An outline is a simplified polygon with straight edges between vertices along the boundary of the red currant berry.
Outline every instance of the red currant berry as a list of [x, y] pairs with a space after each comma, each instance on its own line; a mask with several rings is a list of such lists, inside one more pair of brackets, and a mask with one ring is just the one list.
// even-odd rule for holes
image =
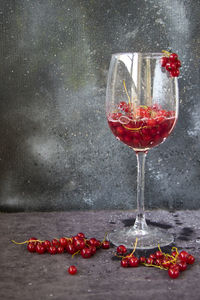
[[74, 254], [76, 252], [76, 248], [75, 247], [72, 243], [68, 243], [68, 245], [66, 247], [66, 251], [70, 254]]
[[155, 263], [157, 266], [161, 266], [162, 264], [162, 259], [157, 258], [155, 261]]
[[146, 263], [146, 258], [143, 256], [139, 258], [140, 263]]
[[100, 248], [101, 246], [101, 241], [100, 240], [96, 240], [96, 243], [95, 241], [94, 245], [96, 248]]
[[187, 262], [187, 258], [189, 254], [187, 254], [189, 253], [185, 251], [181, 251], [178, 256], [181, 261], [183, 261]]
[[102, 248], [105, 249], [109, 249], [110, 248], [110, 244], [109, 241], [103, 241], [102, 244]]
[[175, 53], [171, 53], [169, 57], [169, 60], [172, 62], [176, 61], [178, 59], [178, 55]]
[[155, 256], [157, 256], [155, 257], [159, 259], [163, 258], [163, 253], [160, 251], [156, 251]]
[[36, 251], [38, 254], [42, 254], [45, 253], [46, 250], [44, 246], [40, 244], [37, 244], [36, 247]]
[[45, 240], [44, 243], [45, 248], [47, 249], [51, 246], [51, 242], [49, 240]]
[[162, 57], [161, 60], [161, 66], [164, 67], [166, 66], [166, 62], [167, 64], [169, 60], [168, 57]]
[[57, 239], [53, 239], [51, 242], [52, 246], [58, 247], [60, 244], [58, 240]]
[[129, 259], [127, 258], [123, 259], [121, 261], [121, 266], [125, 268], [128, 267], [129, 263]]
[[178, 264], [180, 272], [181, 271], [185, 271], [187, 268], [187, 263], [183, 261], [179, 263]]
[[171, 76], [173, 77], [177, 77], [181, 74], [180, 73], [179, 69], [174, 69], [176, 70], [171, 70], [170, 73]]
[[178, 277], [179, 275], [179, 269], [174, 267], [175, 268], [171, 268], [171, 266], [168, 271], [168, 275], [172, 278], [174, 279]]
[[117, 248], [117, 252], [119, 255], [123, 255], [123, 254], [127, 253], [127, 248], [123, 245], [119, 245]]
[[165, 65], [167, 66], [165, 67], [167, 71], [171, 71], [172, 70], [171, 66], [171, 62], [169, 62]]
[[66, 247], [68, 243], [68, 240], [66, 238], [62, 237], [63, 238], [60, 238], [59, 242], [61, 246]]
[[73, 265], [68, 268], [68, 273], [71, 275], [75, 275], [77, 272], [77, 268]]
[[57, 252], [57, 248], [54, 246], [50, 246], [48, 250], [48, 251], [51, 255], [55, 255]]
[[82, 239], [77, 236], [72, 236], [72, 242], [76, 242], [74, 241], [79, 240]]
[[96, 253], [96, 248], [97, 247], [93, 246], [88, 247], [90, 248], [92, 256], [93, 255]]
[[31, 243], [33, 242], [29, 243], [28, 242], [27, 249], [28, 251], [32, 253], [36, 251], [36, 247], [35, 243]]
[[187, 262], [189, 264], [193, 264], [195, 261], [195, 259], [193, 255], [188, 255], [186, 263]]
[[81, 232], [76, 235], [80, 238], [84, 238], [83, 239], [85, 238], [85, 234]]
[[174, 62], [172, 62], [170, 63], [171, 67], [171, 71], [173, 71], [177, 69], [177, 64]]
[[154, 259], [149, 257], [149, 258], [146, 259], [146, 263], [149, 264], [154, 264]]
[[95, 246], [97, 240], [95, 239], [97, 238], [90, 238], [88, 242], [89, 245], [94, 246]]
[[86, 258], [90, 258], [92, 254], [91, 249], [92, 248], [83, 248], [81, 251], [81, 255], [82, 257], [88, 259]]
[[74, 241], [74, 247], [77, 249], [75, 250], [80, 250], [84, 248], [85, 246], [85, 241], [82, 239], [78, 239]]
[[128, 263], [130, 267], [138, 267], [139, 263], [139, 259], [135, 257], [131, 257], [130, 259], [129, 257]]
[[64, 247], [62, 246], [58, 246], [57, 251], [58, 254], [60, 254], [64, 253]]
[[149, 258], [156, 259], [156, 255], [153, 253], [154, 254], [150, 254], [149, 257]]
[[177, 59], [175, 63], [176, 63], [176, 67], [179, 68], [181, 67], [181, 63], [180, 60]]

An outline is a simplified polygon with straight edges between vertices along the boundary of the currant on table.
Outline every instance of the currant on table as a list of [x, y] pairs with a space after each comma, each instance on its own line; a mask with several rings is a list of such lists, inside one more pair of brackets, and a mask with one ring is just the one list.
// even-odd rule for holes
[[[180, 273], [187, 269], [188, 265], [192, 265], [195, 261], [194, 256], [185, 251], [178, 252], [177, 247], [172, 247], [171, 254], [162, 252], [162, 251], [158, 245], [158, 251], [151, 253], [148, 257], [142, 256], [138, 257], [134, 255], [137, 247], [137, 239], [136, 239], [133, 251], [129, 254], [127, 248], [123, 245], [119, 245], [116, 249], [116, 256], [121, 258], [121, 266], [124, 268], [132, 267], [133, 268], [139, 267], [141, 265], [148, 267], [155, 267], [160, 269], [167, 270], [170, 278], [174, 279], [179, 277]], [[84, 234], [78, 234], [70, 238], [66, 237], [63, 237], [59, 239], [54, 239], [50, 242], [49, 240], [40, 240], [34, 237], [24, 242], [20, 243], [13, 241], [16, 244], [27, 244], [27, 250], [32, 253], [36, 252], [39, 254], [50, 253], [51, 255], [60, 254], [66, 252], [72, 255], [72, 257], [77, 254], [79, 254], [85, 259], [91, 258], [95, 254], [98, 249], [110, 249], [110, 243], [105, 238], [102, 242], [93, 237], [94, 238], [87, 239]], [[76, 266], [72, 265], [68, 268], [68, 273], [71, 275], [77, 274], [77, 270]]]
[[[134, 255], [135, 249], [136, 251], [137, 239], [135, 245], [135, 246], [132, 252], [128, 254], [125, 251], [126, 247], [123, 245], [118, 246], [116, 250], [116, 256], [121, 258], [121, 267], [125, 268], [130, 267], [137, 267], [141, 265], [148, 267], [153, 267], [168, 271], [168, 274], [170, 278], [174, 279], [178, 277], [179, 277], [180, 273], [186, 270], [188, 265], [192, 265], [195, 261], [195, 260], [194, 256], [185, 251], [182, 251], [179, 253], [176, 247], [172, 247], [172, 251], [169, 255], [169, 253], [163, 253], [159, 246], [159, 251], [152, 253], [147, 257], [142, 256], [138, 258]], [[124, 251], [127, 255], [122, 255]]]

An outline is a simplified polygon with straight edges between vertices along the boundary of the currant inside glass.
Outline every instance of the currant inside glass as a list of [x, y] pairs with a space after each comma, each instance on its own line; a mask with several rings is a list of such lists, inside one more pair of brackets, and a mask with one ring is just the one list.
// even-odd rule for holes
[[134, 149], [138, 151], [149, 149], [161, 143], [168, 137], [174, 126], [176, 120], [175, 115], [175, 111], [167, 111], [162, 109], [161, 106], [156, 105], [150, 106], [141, 106], [137, 107], [134, 114], [131, 113], [131, 107], [129, 111], [130, 105], [126, 102], [120, 102], [118, 106], [118, 112], [112, 113], [108, 116], [108, 123], [113, 134], [121, 141]]

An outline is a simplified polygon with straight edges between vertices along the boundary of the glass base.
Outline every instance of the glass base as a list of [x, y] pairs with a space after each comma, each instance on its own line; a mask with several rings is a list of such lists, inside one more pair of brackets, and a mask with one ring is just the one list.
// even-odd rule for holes
[[150, 249], [157, 248], [159, 243], [160, 247], [162, 247], [170, 245], [174, 240], [174, 236], [167, 231], [159, 228], [150, 227], [150, 226], [146, 228], [148, 229], [143, 230], [139, 230], [134, 228], [134, 227], [129, 228], [125, 228], [121, 230], [117, 230], [112, 232], [108, 234], [108, 240], [113, 244], [116, 246], [123, 245], [127, 247], [129, 249], [133, 249], [135, 244], [136, 238], [138, 238], [137, 245], [136, 249]]

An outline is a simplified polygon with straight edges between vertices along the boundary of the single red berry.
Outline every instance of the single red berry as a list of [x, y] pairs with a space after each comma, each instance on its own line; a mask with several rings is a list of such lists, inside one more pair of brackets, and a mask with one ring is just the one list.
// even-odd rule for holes
[[27, 246], [27, 250], [32, 253], [36, 251], [36, 247], [35, 243], [29, 242]]
[[140, 263], [146, 263], [146, 258], [143, 256], [139, 258]]
[[68, 268], [68, 273], [71, 275], [75, 275], [77, 272], [77, 268], [73, 265]]
[[176, 63], [176, 67], [179, 68], [181, 67], [181, 63], [180, 60], [177, 59], [175, 63]]
[[77, 249], [75, 250], [80, 250], [84, 248], [85, 246], [85, 241], [82, 239], [79, 239], [75, 240], [73, 244], [75, 245], [73, 246]]
[[76, 235], [77, 236], [73, 236], [72, 238], [72, 242], [74, 242], [78, 240], [84, 240], [84, 238], [80, 237]]
[[37, 244], [36, 247], [36, 251], [38, 254], [42, 254], [45, 253], [46, 250], [44, 246], [40, 244]]
[[61, 246], [66, 247], [68, 243], [68, 241], [65, 237], [61, 237], [63, 238], [60, 238], [59, 242]]
[[96, 247], [94, 246], [89, 246], [89, 248], [91, 249], [91, 253], [93, 256], [96, 252]]
[[160, 251], [156, 251], [155, 256], [157, 256], [155, 257], [159, 259], [163, 258], [163, 253]]
[[173, 71], [177, 69], [177, 65], [176, 62], [172, 62], [170, 63], [171, 65], [171, 71]]
[[162, 259], [158, 258], [155, 260], [155, 264], [158, 266], [161, 266], [162, 264]]
[[58, 247], [60, 244], [58, 240], [57, 239], [53, 239], [51, 242], [52, 246]]
[[167, 56], [166, 58], [165, 56], [161, 58], [161, 66], [164, 67], [166, 66], [166, 62], [167, 64], [169, 60]]
[[181, 271], [185, 271], [187, 268], [187, 263], [183, 261], [179, 263], [178, 264], [180, 272]]
[[109, 249], [110, 248], [110, 244], [109, 241], [103, 241], [102, 244], [102, 248], [105, 249]]
[[70, 254], [74, 254], [76, 252], [76, 248], [75, 247], [72, 243], [68, 243], [68, 245], [66, 247], [66, 251]]
[[167, 71], [171, 71], [172, 70], [171, 66], [171, 62], [168, 62], [165, 67]]
[[49, 240], [45, 240], [44, 243], [45, 248], [47, 249], [51, 246], [51, 242]]
[[85, 234], [81, 232], [76, 235], [80, 238], [85, 238]]
[[83, 258], [87, 258], [86, 259], [91, 257], [92, 253], [90, 248], [83, 248], [81, 251], [81, 255]]
[[62, 246], [58, 246], [57, 251], [58, 254], [60, 254], [64, 253], [64, 247]]
[[94, 245], [96, 248], [100, 248], [101, 246], [101, 241], [100, 240], [96, 240], [96, 243], [95, 241]]
[[128, 263], [130, 267], [138, 267], [139, 263], [139, 259], [136, 257], [131, 257], [128, 259]]
[[179, 268], [173, 267], [175, 268], [171, 268], [171, 266], [168, 271], [168, 275], [172, 278], [174, 279], [178, 277], [180, 272], [179, 273]]
[[95, 246], [97, 240], [95, 239], [97, 238], [90, 238], [88, 242], [89, 245], [94, 246]]
[[127, 252], [127, 248], [123, 245], [119, 245], [117, 248], [117, 253], [120, 255], [122, 255], [126, 253]]
[[170, 73], [171, 76], [173, 77], [177, 77], [181, 74], [180, 73], [179, 69], [174, 69], [176, 70], [171, 70]]
[[123, 259], [121, 261], [121, 266], [125, 268], [128, 267], [129, 263], [129, 259], [127, 258]]
[[48, 250], [49, 253], [53, 255], [55, 255], [57, 252], [57, 248], [54, 246], [50, 246]]
[[187, 254], [189, 253], [185, 251], [181, 251], [178, 256], [181, 261], [183, 261], [187, 262], [187, 258], [189, 254]]
[[156, 255], [153, 253], [149, 255], [149, 258], [156, 259]]
[[195, 261], [195, 259], [193, 255], [188, 255], [186, 263], [187, 262], [189, 264], [193, 264]]
[[146, 263], [149, 264], [154, 264], [154, 259], [149, 257], [149, 258], [146, 259]]
[[169, 57], [169, 60], [172, 62], [176, 61], [178, 59], [178, 55], [175, 53], [171, 53]]

